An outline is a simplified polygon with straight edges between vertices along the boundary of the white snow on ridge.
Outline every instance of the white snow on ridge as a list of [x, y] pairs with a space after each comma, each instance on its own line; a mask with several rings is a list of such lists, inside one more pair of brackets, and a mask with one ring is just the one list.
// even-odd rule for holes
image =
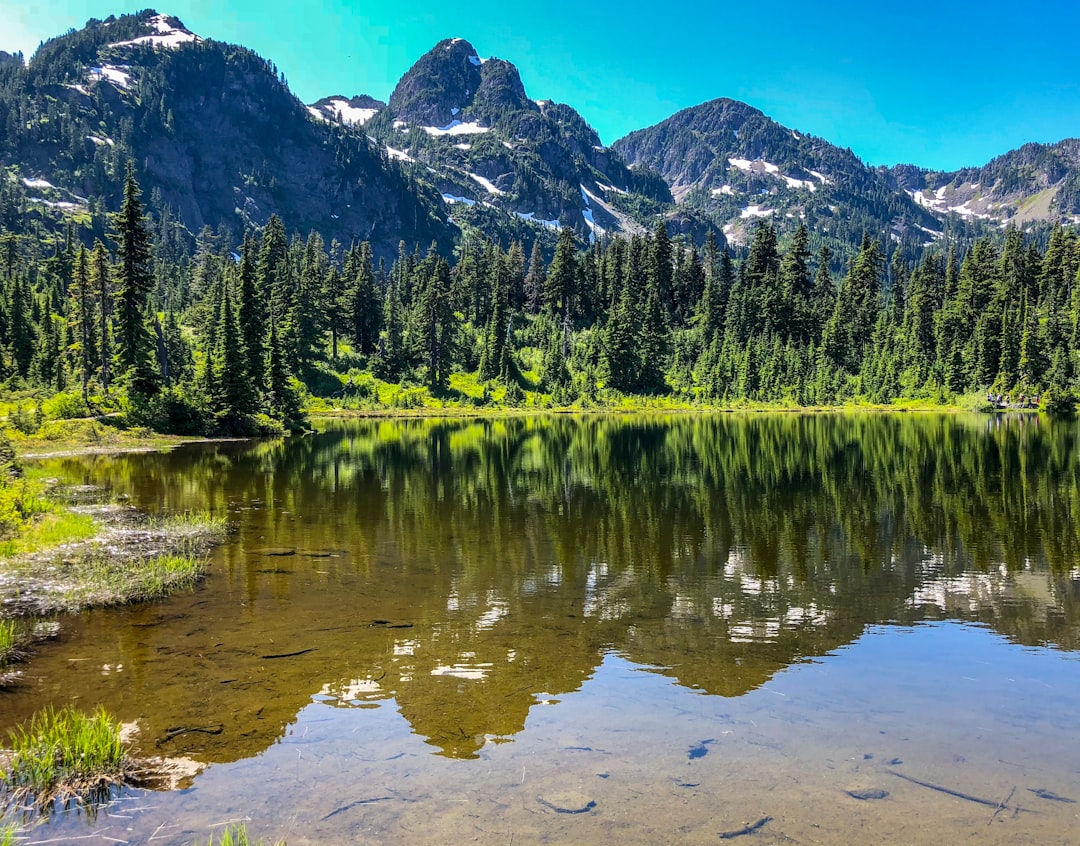
[[29, 188], [46, 188], [51, 189], [56, 187], [46, 180], [41, 178], [23, 178], [23, 184]]
[[125, 89], [130, 89], [132, 86], [132, 79], [127, 66], [120, 66], [104, 65], [100, 67], [92, 67], [90, 70], [91, 75], [99, 79], [107, 79], [115, 85]]
[[171, 26], [164, 15], [158, 15], [150, 19], [149, 23], [156, 29], [156, 34], [141, 37], [127, 41], [116, 43], [108, 46], [115, 47], [120, 47], [138, 45], [148, 45], [159, 48], [174, 49], [184, 44], [202, 42], [201, 38], [187, 30]]
[[735, 193], [731, 185], [726, 184], [717, 189], [712, 189], [710, 193], [714, 196], [728, 195], [732, 195]]
[[347, 99], [341, 98], [336, 98], [330, 101], [327, 105], [338, 117], [344, 123], [362, 126], [378, 113], [379, 109], [352, 107]]
[[113, 139], [105, 137], [105, 138], [92, 135], [87, 135], [86, 138], [97, 146], [114, 146], [115, 144]]
[[489, 132], [491, 129], [481, 126], [476, 122], [464, 123], [456, 119], [444, 127], [421, 127], [428, 135], [433, 136], [481, 134]]
[[456, 149], [464, 151], [468, 151], [472, 149], [472, 144], [468, 143], [460, 143], [453, 145]]
[[443, 193], [441, 196], [445, 202], [452, 204], [459, 203], [468, 206], [474, 206], [477, 202], [472, 199], [447, 193]]
[[751, 205], [742, 209], [740, 213], [740, 218], [745, 219], [756, 217], [766, 217], [774, 214], [776, 210], [770, 209], [764, 209], [758, 205]]
[[[782, 174], [778, 165], [764, 160], [751, 160], [739, 158], [728, 158], [730, 166], [748, 173], [764, 173], [783, 180], [792, 189], [806, 189], [812, 192], [816, 191], [817, 187], [815, 183]], [[819, 179], [824, 183], [828, 181], [824, 176], [813, 171], [807, 171], [812, 175]]]
[[831, 180], [827, 177], [821, 173], [813, 170], [806, 171], [812, 176], [820, 181], [824, 184], [831, 184]]
[[389, 159], [410, 162], [416, 161], [412, 157], [405, 152], [387, 146], [386, 148]]
[[471, 172], [466, 174], [487, 190], [489, 193], [499, 195], [505, 193], [484, 177]]
[[67, 210], [78, 208], [77, 204], [67, 201], [62, 201], [58, 202], [50, 201], [40, 197], [31, 197], [27, 200], [32, 203], [39, 204], [49, 207]]
[[780, 178], [784, 180], [789, 187], [796, 189], [805, 188], [812, 192], [817, 191], [817, 185], [813, 182], [809, 180], [800, 180], [796, 178], [785, 175], [780, 175]]

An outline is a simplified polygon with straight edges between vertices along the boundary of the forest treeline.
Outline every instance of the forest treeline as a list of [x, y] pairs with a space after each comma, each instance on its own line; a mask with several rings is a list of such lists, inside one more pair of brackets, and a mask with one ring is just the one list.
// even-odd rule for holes
[[519, 406], [614, 406], [633, 394], [720, 405], [754, 402], [809, 406], [906, 398], [946, 402], [964, 393], [1049, 394], [1059, 406], [1073, 403], [1080, 332], [1080, 241], [1071, 229], [1055, 228], [1044, 252], [1012, 228], [998, 244], [984, 238], [962, 253], [945, 247], [910, 265], [867, 236], [844, 272], [836, 274], [828, 248], [812, 256], [805, 226], [783, 245], [769, 222], [758, 225], [745, 256], [739, 259], [710, 236], [702, 247], [671, 238], [661, 222], [651, 234], [580, 244], [570, 229], [560, 231], [552, 259], [546, 262], [539, 243], [502, 245], [468, 234], [452, 257], [401, 245], [395, 261], [376, 260], [369, 243], [326, 244], [318, 234], [290, 236], [277, 216], [239, 243], [204, 229], [191, 256], [177, 245], [175, 221], [150, 219], [131, 167], [109, 238], [84, 245], [72, 229], [49, 248], [42, 237], [0, 231], [0, 374], [9, 390], [54, 395], [51, 407], [70, 416], [119, 409], [134, 423], [177, 433], [245, 433], [301, 424], [311, 396], [347, 403], [380, 403], [379, 384], [402, 385], [394, 400], [431, 398]]

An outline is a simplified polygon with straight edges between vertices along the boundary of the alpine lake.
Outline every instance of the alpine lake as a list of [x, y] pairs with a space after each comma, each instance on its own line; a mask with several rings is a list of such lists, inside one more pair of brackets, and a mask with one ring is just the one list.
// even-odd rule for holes
[[126, 726], [135, 755], [170, 758], [178, 774], [169, 789], [125, 788], [98, 809], [70, 809], [24, 835], [26, 843], [202, 844], [227, 821], [246, 821], [250, 836], [291, 844], [775, 843], [780, 844], [1064, 844], [1080, 839], [1080, 425], [1027, 415], [825, 413], [325, 421], [314, 434], [282, 441], [193, 444], [165, 453], [67, 457], [43, 461], [48, 473], [69, 483], [97, 485], [152, 514], [210, 510], [233, 527], [202, 585], [165, 601], [63, 617], [58, 638], [38, 648], [20, 683], [0, 695], [0, 730], [16, 726], [47, 704], [105, 708]]

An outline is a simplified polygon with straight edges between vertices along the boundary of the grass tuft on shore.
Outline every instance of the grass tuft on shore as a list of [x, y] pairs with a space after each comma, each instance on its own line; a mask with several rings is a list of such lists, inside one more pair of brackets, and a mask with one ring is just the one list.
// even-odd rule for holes
[[4, 790], [15, 803], [27, 805], [45, 814], [55, 802], [73, 799], [81, 802], [99, 800], [105, 797], [111, 789], [124, 781], [129, 758], [121, 738], [120, 727], [101, 706], [90, 715], [71, 707], [56, 710], [50, 707], [35, 714], [28, 725], [9, 732], [10, 757], [3, 779]]
[[166, 553], [143, 559], [129, 559], [98, 555], [88, 557], [73, 565], [66, 581], [70, 586], [62, 592], [68, 608], [97, 607], [158, 600], [174, 592], [192, 588], [205, 574], [207, 563], [205, 558], [197, 555]]
[[[212, 834], [207, 842], [207, 846], [264, 846], [264, 840], [251, 841], [244, 823], [228, 825], [221, 831], [217, 838]], [[275, 846], [286, 846], [285, 841], [279, 841]], [[193, 846], [199, 846], [198, 840]]]
[[23, 659], [25, 655], [25, 650], [30, 640], [26, 625], [21, 620], [7, 619], [0, 619], [0, 672], [7, 670], [11, 665]]

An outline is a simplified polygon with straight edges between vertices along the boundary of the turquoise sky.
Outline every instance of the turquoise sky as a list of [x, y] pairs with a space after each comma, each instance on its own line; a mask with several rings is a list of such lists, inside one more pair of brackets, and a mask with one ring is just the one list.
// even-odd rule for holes
[[[517, 64], [530, 96], [566, 102], [577, 108], [608, 144], [629, 131], [656, 123], [682, 108], [720, 96], [744, 100], [784, 124], [850, 148], [871, 165], [907, 162], [945, 169], [979, 165], [1028, 141], [1051, 142], [1080, 135], [1080, 5], [1073, 2], [938, 2], [866, 3], [746, 2], [618, 3], [397, 0], [281, 2], [274, 0], [173, 0], [157, 11], [175, 15], [200, 36], [244, 44], [275, 62], [305, 103], [328, 94], [369, 93], [385, 101], [400, 75], [438, 40], [455, 35], [470, 40], [482, 56], [499, 56]], [[89, 18], [140, 10], [142, 3], [77, 0], [0, 1], [0, 48], [31, 53], [41, 40], [82, 25]]]

